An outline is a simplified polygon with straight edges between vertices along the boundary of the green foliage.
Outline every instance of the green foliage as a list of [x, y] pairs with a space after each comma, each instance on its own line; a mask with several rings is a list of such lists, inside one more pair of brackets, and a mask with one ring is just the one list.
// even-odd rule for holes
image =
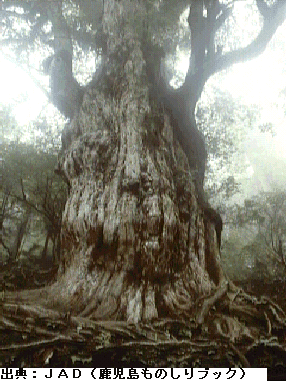
[[223, 199], [227, 200], [240, 190], [238, 179], [245, 173], [247, 166], [245, 159], [245, 151], [244, 142], [246, 134], [253, 128], [258, 116], [258, 109], [253, 106], [246, 106], [240, 103], [228, 94], [213, 86], [208, 86], [199, 103], [196, 116], [199, 128], [204, 132], [207, 146], [208, 160], [206, 175], [207, 179], [207, 191], [210, 197], [220, 194]]
[[[50, 220], [52, 210], [59, 220], [61, 217], [61, 212], [65, 204], [67, 190], [66, 185], [59, 176], [55, 175], [54, 171], [57, 161], [57, 157], [54, 153], [54, 149], [48, 149], [52, 136], [51, 132], [47, 134], [45, 142], [34, 139], [33, 145], [21, 143], [21, 132], [11, 112], [11, 108], [2, 105], [0, 112], [1, 134], [0, 146], [1, 174], [0, 190], [3, 206], [3, 201], [8, 202], [7, 195], [9, 193], [10, 201], [27, 203]], [[47, 133], [47, 120], [37, 120], [36, 130], [44, 129]]]
[[[243, 229], [238, 229], [232, 233], [224, 247], [224, 252], [227, 253], [227, 257], [223, 255], [223, 264], [227, 273], [233, 280], [242, 281], [253, 279], [258, 280], [265, 280], [283, 279], [285, 276], [285, 267], [281, 260], [272, 249], [265, 244], [265, 237], [260, 233], [255, 233], [255, 228], [250, 232], [247, 226]], [[242, 242], [245, 244], [241, 247]]]
[[8, 106], [0, 105], [0, 116], [1, 134], [1, 138], [0, 142], [2, 141], [3, 143], [4, 136], [6, 141], [17, 133], [17, 127], [18, 127], [15, 119], [12, 114], [12, 106], [10, 105]]
[[254, 220], [256, 220], [260, 231], [264, 238], [266, 245], [271, 248], [276, 252], [278, 252], [279, 240], [281, 240], [286, 243], [286, 192], [283, 190], [275, 190], [271, 192], [264, 192], [252, 199], [251, 205], [248, 209], [248, 213], [250, 217]]
[[270, 192], [262, 192], [258, 195], [250, 199], [246, 199], [243, 206], [236, 205], [228, 209], [227, 221], [229, 222], [227, 229], [229, 231], [228, 237], [223, 246], [223, 259], [226, 270], [231, 277], [237, 280], [249, 279], [269, 279], [285, 277], [286, 265], [286, 191], [277, 189]]
[[[37, 151], [33, 146], [29, 146], [24, 144], [7, 143], [0, 146], [2, 163], [2, 179], [0, 191], [2, 206], [7, 203], [14, 204], [19, 204], [26, 209], [32, 209], [37, 212], [43, 217], [47, 230], [53, 236], [59, 234], [61, 225], [61, 219], [67, 196], [67, 187], [60, 177], [53, 172], [57, 162], [57, 157], [54, 155]], [[6, 218], [3, 214], [2, 219]]]
[[251, 129], [258, 115], [258, 109], [253, 107], [243, 105], [233, 98], [232, 98], [230, 94], [223, 92], [218, 88], [213, 86], [209, 88], [206, 95], [207, 99], [205, 100], [201, 100], [198, 107], [197, 116], [199, 126], [204, 132], [207, 140], [208, 150], [209, 154], [219, 160], [222, 165], [229, 164], [230, 158], [237, 150], [241, 143], [246, 132]]
[[243, 206], [236, 205], [233, 211], [233, 223], [239, 226], [244, 226], [248, 224], [255, 224], [257, 227], [260, 234], [264, 236], [265, 243], [275, 251], [278, 246], [278, 239], [286, 239], [286, 192], [283, 190], [275, 190], [271, 192], [263, 192], [250, 199], [246, 199]]

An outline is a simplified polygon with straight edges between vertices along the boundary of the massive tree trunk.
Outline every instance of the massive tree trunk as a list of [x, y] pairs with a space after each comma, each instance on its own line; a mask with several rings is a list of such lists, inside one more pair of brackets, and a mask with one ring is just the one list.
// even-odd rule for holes
[[[96, 86], [85, 93], [81, 109], [67, 127], [63, 136], [63, 151], [60, 158], [60, 168], [72, 186], [63, 216], [61, 265], [57, 281], [51, 288], [46, 303], [60, 306], [62, 309], [99, 319], [125, 320], [135, 322], [166, 316], [178, 316], [190, 314], [198, 297], [209, 294], [223, 279], [220, 261], [218, 235], [212, 213], [207, 213], [197, 179], [196, 162], [191, 169], [190, 162], [181, 147], [184, 137], [178, 140], [175, 125], [179, 123], [154, 93], [148, 72], [149, 65], [144, 49], [140, 22], [133, 14], [144, 15], [145, 10], [135, 1], [131, 3], [109, 1], [106, 7], [103, 27], [107, 37], [107, 58], [105, 68]], [[203, 145], [199, 133], [192, 134], [196, 127], [190, 125], [190, 139], [189, 148], [196, 152], [196, 145]]]
[[[203, 188], [204, 168], [206, 158], [203, 138], [197, 129], [194, 114], [195, 106], [205, 82], [210, 75], [238, 61], [253, 57], [260, 53], [285, 17], [286, 0], [280, 0], [269, 6], [261, 0], [256, 1], [258, 10], [264, 19], [264, 25], [256, 39], [245, 47], [222, 55], [215, 47], [214, 34], [230, 14], [230, 8], [216, 0], [203, 2], [207, 10], [207, 24], [201, 1], [192, 1], [189, 22], [191, 33], [191, 59], [185, 83], [175, 91], [159, 76], [161, 49], [153, 45], [153, 35], [148, 32], [146, 2], [138, 0], [105, 0], [101, 26], [97, 32], [105, 60], [101, 73], [84, 91], [72, 75], [72, 50], [71, 35], [59, 1], [50, 3], [53, 9], [48, 13], [51, 18], [55, 40], [55, 54], [45, 61], [51, 76], [51, 100], [72, 121], [65, 127], [58, 169], [69, 184], [70, 191], [62, 221], [61, 234], [62, 248], [59, 273], [55, 283], [43, 289], [2, 293], [3, 329], [7, 337], [17, 340], [17, 345], [0, 347], [0, 364], [8, 366], [6, 353], [10, 353], [12, 366], [74, 366], [74, 359], [91, 359], [93, 365], [134, 366], [188, 366], [273, 366], [286, 359], [283, 339], [286, 325], [284, 311], [269, 299], [251, 297], [224, 280], [220, 259], [221, 218], [204, 200]], [[154, 319], [153, 324], [128, 324]], [[162, 12], [170, 3], [160, 1]]]

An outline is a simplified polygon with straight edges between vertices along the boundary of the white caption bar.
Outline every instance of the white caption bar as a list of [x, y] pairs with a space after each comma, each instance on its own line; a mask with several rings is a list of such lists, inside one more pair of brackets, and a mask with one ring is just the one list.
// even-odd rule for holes
[[23, 368], [2, 368], [0, 371], [0, 380], [24, 380], [28, 381], [37, 380], [77, 380], [81, 381], [102, 380], [168, 380], [190, 380], [194, 381], [203, 380], [217, 380], [224, 381], [229, 380], [236, 381], [240, 380], [247, 381], [259, 380], [260, 381], [267, 381], [267, 368]]

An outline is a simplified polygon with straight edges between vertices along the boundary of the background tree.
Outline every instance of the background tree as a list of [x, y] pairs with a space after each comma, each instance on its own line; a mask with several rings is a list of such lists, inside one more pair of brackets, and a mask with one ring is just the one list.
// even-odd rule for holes
[[240, 190], [240, 180], [247, 168], [247, 164], [245, 160], [245, 143], [246, 137], [257, 121], [258, 115], [258, 111], [257, 107], [244, 105], [231, 97], [228, 93], [220, 91], [216, 86], [209, 85], [204, 97], [199, 100], [196, 116], [198, 127], [203, 132], [205, 137], [208, 155], [208, 160], [206, 168], [206, 176], [205, 189], [208, 195], [215, 203], [220, 205], [220, 209], [225, 209], [229, 200], [235, 194]]
[[[2, 229], [3, 233], [2, 240], [3, 245], [9, 253], [9, 260], [13, 261], [21, 255], [20, 251], [21, 243], [32, 213], [41, 216], [47, 232], [46, 243], [42, 255], [42, 263], [47, 262], [47, 249], [49, 241], [52, 241], [54, 263], [59, 260], [61, 222], [62, 214], [66, 200], [67, 190], [67, 185], [53, 172], [58, 158], [54, 155], [37, 151], [34, 147], [19, 144], [2, 142], [2, 167], [3, 181], [1, 185], [2, 213]], [[9, 247], [9, 241], [11, 245], [11, 237], [4, 232], [3, 227], [4, 220], [14, 219], [18, 227], [15, 234], [13, 247]], [[21, 217], [19, 220], [19, 208], [21, 211]]]
[[[43, 263], [47, 260], [47, 249], [49, 241], [52, 240], [53, 254], [54, 260], [58, 260], [60, 245], [60, 235], [62, 214], [66, 200], [67, 190], [67, 186], [60, 177], [55, 174], [55, 170], [57, 162], [57, 156], [52, 152], [47, 152], [50, 145], [51, 136], [45, 137], [44, 141], [35, 139], [32, 146], [28, 143], [21, 143], [23, 130], [19, 132], [19, 128], [15, 119], [12, 115], [11, 109], [3, 106], [0, 113], [2, 128], [2, 135], [0, 147], [1, 169], [1, 179], [0, 196], [2, 201], [1, 212], [1, 243], [9, 257], [9, 261], [13, 262], [21, 256], [21, 247], [24, 235], [27, 235], [29, 222], [37, 215], [41, 216], [47, 233], [46, 242], [42, 255]], [[11, 232], [5, 232], [5, 225], [10, 229], [8, 220], [14, 221], [14, 225], [18, 227], [13, 233], [14, 237], [11, 236]], [[38, 120], [37, 128], [46, 122]]]
[[[228, 229], [228, 237], [225, 239], [222, 254], [225, 270], [233, 280], [246, 282], [253, 280], [261, 280], [264, 285], [268, 282], [284, 281], [285, 275], [285, 191], [276, 189], [270, 192], [262, 192], [254, 197], [245, 200], [244, 205], [235, 205], [227, 210]], [[244, 241], [241, 241], [241, 236], [244, 236]]]

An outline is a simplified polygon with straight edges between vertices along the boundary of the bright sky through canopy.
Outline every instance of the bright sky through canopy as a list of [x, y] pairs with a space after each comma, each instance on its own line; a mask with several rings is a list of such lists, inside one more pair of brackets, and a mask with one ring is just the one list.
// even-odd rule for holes
[[13, 111], [17, 121], [21, 125], [27, 124], [31, 120], [35, 119], [40, 112], [47, 99], [44, 93], [36, 86], [27, 73], [26, 73], [15, 64], [9, 61], [0, 55], [0, 72], [1, 74], [0, 79], [1, 83], [0, 100], [0, 104], [13, 104], [16, 100], [17, 102]]

